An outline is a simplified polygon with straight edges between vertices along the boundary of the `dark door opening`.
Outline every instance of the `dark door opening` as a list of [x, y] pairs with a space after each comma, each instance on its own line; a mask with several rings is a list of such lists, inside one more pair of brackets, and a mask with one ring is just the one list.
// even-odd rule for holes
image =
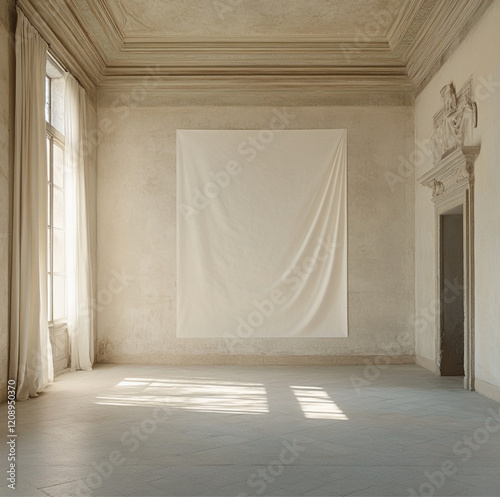
[[440, 257], [441, 273], [440, 277], [441, 321], [440, 338], [441, 348], [440, 375], [445, 376], [464, 376], [464, 259], [463, 236], [463, 222], [462, 205], [459, 209], [455, 209], [441, 216], [441, 232]]

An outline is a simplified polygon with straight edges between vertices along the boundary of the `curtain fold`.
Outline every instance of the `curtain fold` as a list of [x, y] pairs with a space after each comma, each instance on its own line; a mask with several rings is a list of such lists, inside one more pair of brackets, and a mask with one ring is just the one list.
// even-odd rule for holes
[[16, 381], [18, 399], [23, 400], [35, 396], [53, 380], [52, 354], [49, 337], [47, 314], [47, 158], [44, 105], [45, 101], [45, 82], [47, 45], [18, 8], [16, 36], [15, 165], [14, 173], [12, 255], [11, 310], [9, 378]]
[[85, 91], [71, 75], [67, 73], [65, 84], [65, 157], [66, 179], [66, 235], [68, 306], [68, 328], [71, 346], [70, 370], [91, 370], [94, 356], [93, 339], [94, 334], [93, 325], [92, 287], [88, 210], [86, 187], [86, 160], [87, 156], [85, 148], [87, 123]]

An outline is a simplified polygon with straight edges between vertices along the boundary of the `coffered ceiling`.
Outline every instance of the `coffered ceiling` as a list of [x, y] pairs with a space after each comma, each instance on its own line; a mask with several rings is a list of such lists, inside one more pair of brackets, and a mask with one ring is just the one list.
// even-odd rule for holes
[[407, 95], [419, 90], [489, 5], [492, 0], [18, 0], [18, 4], [49, 43], [52, 50], [87, 87], [108, 91], [132, 87], [148, 76], [154, 75], [156, 91], [303, 91], [395, 93]]

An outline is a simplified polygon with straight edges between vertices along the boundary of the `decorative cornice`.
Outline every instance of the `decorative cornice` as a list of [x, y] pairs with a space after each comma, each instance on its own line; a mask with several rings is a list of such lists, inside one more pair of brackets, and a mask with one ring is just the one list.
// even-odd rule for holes
[[98, 47], [91, 39], [83, 27], [78, 16], [72, 8], [73, 4], [72, 0], [61, 2], [54, 0], [17, 0], [18, 5], [49, 45], [51, 51], [55, 57], [67, 67], [86, 89], [93, 92], [101, 78], [106, 64], [103, 55]]
[[231, 66], [244, 66], [253, 67], [258, 73], [261, 68], [265, 70], [273, 67], [294, 66], [295, 72], [310, 73], [310, 68], [323, 65], [326, 70], [350, 72], [352, 68], [361, 68], [366, 72], [372, 68], [387, 67], [391, 70], [406, 74], [406, 70], [403, 61], [393, 57], [387, 42], [368, 42], [354, 49], [348, 44], [338, 41], [298, 40], [292, 41], [241, 41], [232, 43], [217, 41], [202, 41], [125, 42], [122, 49], [108, 65], [108, 75], [112, 70], [115, 75], [120, 67], [125, 71], [132, 67], [145, 67], [158, 64], [168, 67], [196, 66], [207, 68], [220, 68], [224, 71]]
[[259, 36], [229, 36], [222, 38], [215, 36], [179, 36], [175, 35], [163, 36], [156, 34], [148, 36], [128, 36], [124, 39], [124, 49], [130, 46], [132, 51], [141, 46], [148, 47], [158, 47], [163, 50], [171, 46], [175, 48], [182, 45], [202, 48], [206, 45], [209, 49], [216, 48], [221, 49], [246, 48], [252, 50], [259, 48], [267, 48], [280, 47], [286, 49], [296, 46], [306, 46], [324, 48], [335, 48], [340, 51], [346, 48], [372, 49], [383, 49], [390, 53], [390, 46], [388, 40], [383, 37], [376, 37], [365, 40], [355, 40], [351, 38], [327, 37], [321, 37], [309, 35], [292, 36], [284, 35], [275, 35], [263, 37]]
[[404, 2], [403, 6], [397, 16], [390, 28], [387, 34], [387, 40], [392, 50], [395, 50], [404, 39], [412, 25], [415, 23], [416, 17], [424, 4], [425, 0], [416, 0], [411, 2]]
[[183, 91], [219, 93], [224, 92], [270, 92], [274, 91], [299, 94], [339, 92], [345, 94], [399, 94], [409, 102], [412, 90], [405, 76], [395, 77], [395, 75], [366, 77], [361, 78], [357, 75], [311, 75], [306, 76], [290, 74], [238, 74], [232, 73], [230, 77], [224, 74], [210, 73], [172, 74], [168, 75], [163, 72], [151, 72], [127, 77], [107, 75], [99, 86], [100, 91], [114, 91], [131, 92], [141, 90], [160, 92], [179, 92]]
[[[99, 43], [104, 43], [105, 39], [109, 40], [112, 50], [116, 53], [120, 52], [123, 48], [124, 42], [124, 37], [105, 0], [84, 0], [89, 10], [99, 25], [101, 32], [99, 38]], [[91, 20], [87, 20], [87, 24], [90, 24]], [[80, 2], [83, 0], [74, 0]]]
[[453, 43], [458, 39], [465, 26], [470, 25], [469, 21], [473, 18], [478, 19], [477, 11], [484, 13], [493, 0], [470, 0], [457, 2], [456, 0], [440, 0], [428, 17], [406, 54], [408, 74], [416, 88], [421, 89], [423, 83], [428, 81], [430, 75], [435, 73], [436, 65], [441, 66], [443, 62], [443, 56], [446, 52], [449, 56], [458, 44]]
[[484, 0], [477, 9], [464, 24], [447, 49], [442, 52], [439, 57], [435, 60], [434, 65], [427, 68], [425, 76], [421, 79], [420, 83], [415, 84], [415, 96], [419, 94], [426, 86], [443, 65], [451, 56], [459, 45], [466, 37], [470, 31], [482, 17], [490, 6], [493, 0]]
[[[405, 95], [414, 88], [420, 89], [436, 71], [444, 56], [449, 56], [457, 43], [486, 10], [493, 0], [406, 0], [384, 37], [357, 37], [350, 39], [315, 37], [313, 33], [307, 36], [198, 37], [161, 35], [158, 31], [138, 30], [125, 33], [122, 15], [106, 0], [17, 0], [31, 21], [50, 45], [54, 55], [88, 88], [98, 88], [104, 90], [126, 88], [129, 83], [125, 80], [141, 77], [148, 70], [160, 68], [159, 77], [167, 88], [177, 84], [172, 78], [181, 78], [186, 91], [199, 90], [200, 84], [197, 78], [217, 78], [217, 84], [232, 88], [253, 91], [260, 85], [258, 91], [263, 91], [270, 85], [275, 88], [282, 86], [288, 89], [303, 84], [305, 89], [318, 86], [318, 78], [331, 78], [331, 82], [320, 82], [319, 88], [346, 93], [372, 91], [393, 94], [396, 90]], [[208, 81], [206, 89], [215, 90], [214, 85]], [[232, 81], [243, 75], [247, 80]]]
[[[322, 66], [267, 65], [267, 67], [246, 65], [208, 66], [198, 64], [177, 66], [163, 64], [122, 67], [111, 66], [106, 70], [106, 74], [99, 86], [100, 91], [117, 91], [128, 92], [138, 88], [146, 88], [150, 91], [169, 93], [174, 92], [208, 92], [216, 94], [223, 92], [259, 93], [268, 92], [276, 92], [302, 94], [357, 94], [361, 97], [372, 95], [371, 101], [383, 101], [382, 94], [393, 100], [393, 94], [399, 94], [402, 105], [410, 105], [413, 88], [402, 67], [371, 67], [369, 73], [366, 67], [351, 67], [345, 68]], [[359, 100], [365, 102], [365, 97]]]
[[323, 88], [319, 89], [314, 87], [287, 89], [275, 87], [268, 88], [258, 85], [251, 87], [247, 85], [230, 89], [224, 88], [218, 88], [216, 84], [211, 87], [193, 87], [185, 88], [178, 83], [166, 86], [149, 88], [146, 93], [140, 83], [137, 87], [130, 86], [126, 88], [120, 85], [100, 89], [98, 97], [99, 106], [116, 108], [129, 105], [135, 107], [223, 106], [240, 107], [276, 106], [291, 107], [323, 107], [327, 106], [342, 107], [370, 106], [397, 107], [409, 106], [413, 104], [413, 98], [411, 93], [370, 91], [347, 91], [343, 92], [338, 88]]
[[[353, 79], [363, 75], [363, 80], [359, 79], [358, 83], [370, 82], [371, 83], [376, 81], [385, 85], [396, 86], [402, 90], [408, 90], [412, 87], [403, 69], [397, 66], [375, 67], [330, 67], [323, 65], [311, 65], [306, 68], [289, 65], [270, 65], [266, 66], [242, 65], [232, 65], [218, 66], [193, 64], [176, 66], [157, 63], [150, 63], [146, 65], [132, 66], [110, 66], [106, 71], [106, 79], [125, 77], [133, 77], [152, 76], [169, 78], [177, 76], [196, 76], [209, 78], [214, 76], [231, 78], [244, 76], [249, 78], [276, 77], [310, 78], [312, 83], [315, 78], [339, 78], [340, 81]], [[335, 84], [334, 80], [326, 79], [331, 84]], [[107, 83], [103, 80], [102, 87]]]
[[393, 47], [393, 51], [394, 55], [406, 60], [406, 55], [413, 42], [428, 19], [439, 0], [423, 0], [402, 38], [398, 44]]
[[433, 189], [433, 202], [439, 202], [444, 194], [448, 197], [452, 196], [460, 192], [469, 187], [474, 181], [474, 167], [475, 161], [480, 151], [480, 146], [466, 146], [455, 149], [446, 156], [434, 167], [417, 180], [423, 185]]

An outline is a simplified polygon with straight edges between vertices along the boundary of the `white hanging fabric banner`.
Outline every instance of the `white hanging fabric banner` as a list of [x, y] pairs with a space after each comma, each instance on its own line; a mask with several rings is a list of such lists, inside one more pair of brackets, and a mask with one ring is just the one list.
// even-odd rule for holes
[[348, 332], [347, 287], [347, 220], [346, 197], [347, 169], [347, 130], [341, 130], [230, 130], [177, 130], [177, 284], [177, 336], [181, 338], [221, 338], [228, 339], [286, 337], [346, 337]]

